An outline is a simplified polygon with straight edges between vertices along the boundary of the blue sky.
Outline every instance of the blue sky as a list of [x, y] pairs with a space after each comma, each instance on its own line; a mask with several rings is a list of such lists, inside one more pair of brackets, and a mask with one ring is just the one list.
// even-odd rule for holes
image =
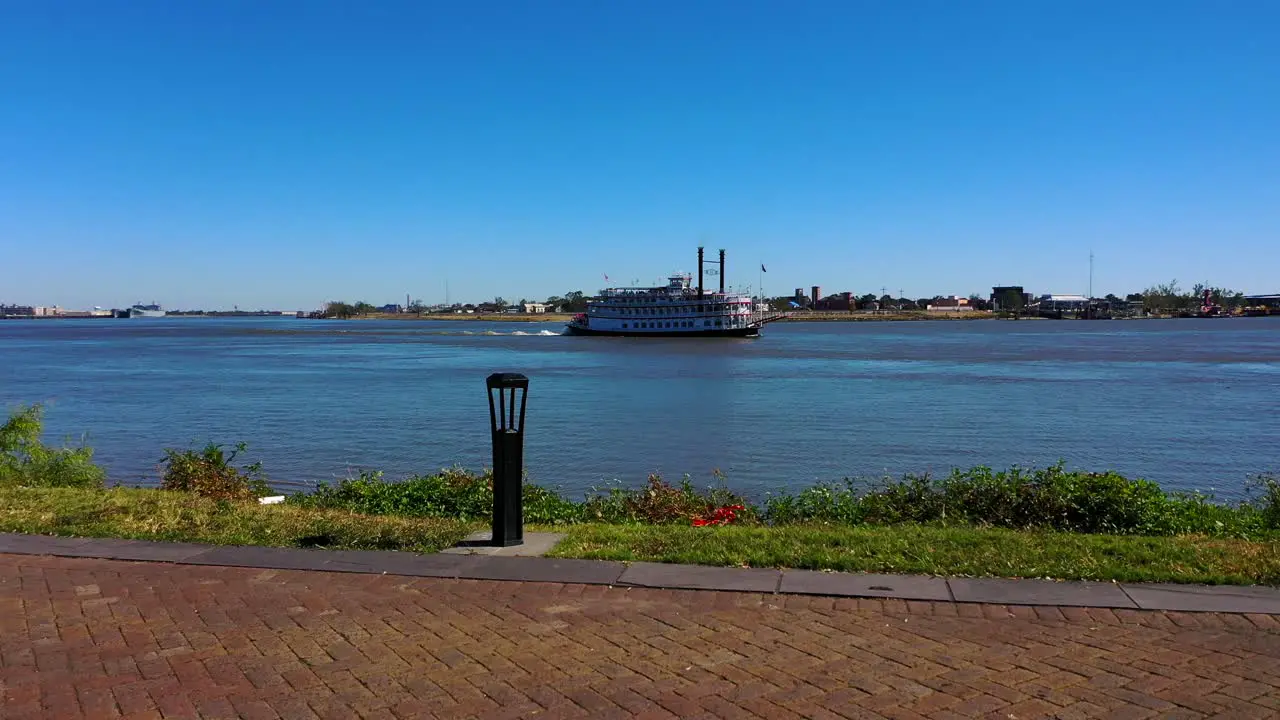
[[627, 281], [693, 269], [696, 245], [728, 249], [730, 285], [756, 285], [762, 261], [770, 294], [816, 283], [831, 291], [963, 294], [1013, 282], [1037, 292], [1084, 292], [1090, 248], [1096, 253], [1095, 293], [1122, 292], [1173, 279], [1280, 293], [1280, 4], [1272, 2], [727, 2], [657, 1], [422, 2], [17, 0], [0, 4], [0, 302], [117, 306], [154, 299], [169, 307], [313, 308], [330, 299], [441, 301], [447, 278], [453, 300], [536, 297]]

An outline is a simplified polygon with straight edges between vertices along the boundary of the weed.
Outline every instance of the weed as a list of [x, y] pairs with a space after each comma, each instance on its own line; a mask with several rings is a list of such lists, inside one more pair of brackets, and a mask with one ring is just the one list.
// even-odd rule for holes
[[161, 489], [194, 493], [203, 497], [226, 501], [245, 501], [268, 494], [270, 490], [260, 464], [256, 462], [239, 468], [232, 464], [237, 456], [248, 448], [242, 441], [229, 452], [225, 452], [222, 445], [209, 443], [201, 451], [165, 449], [165, 456], [161, 461], [164, 466]]
[[101, 488], [104, 484], [105, 472], [92, 462], [93, 450], [88, 447], [64, 448], [49, 448], [40, 440], [43, 430], [43, 407], [37, 404], [16, 408], [0, 428], [0, 486]]
[[1269, 472], [1250, 477], [1249, 482], [1250, 489], [1256, 492], [1258, 496], [1253, 503], [1258, 510], [1265, 527], [1275, 530], [1280, 530], [1280, 479]]
[[[362, 471], [357, 477], [344, 479], [335, 484], [320, 484], [313, 493], [293, 495], [289, 499], [290, 503], [319, 508], [337, 508], [366, 514], [453, 518], [468, 521], [488, 519], [492, 514], [493, 502], [492, 473], [488, 471], [477, 474], [458, 468], [451, 468], [432, 475], [417, 475], [398, 482], [385, 481], [380, 471]], [[527, 523], [560, 524], [579, 521], [581, 514], [581, 507], [554, 491], [526, 482], [522, 489], [524, 504], [524, 518]]]

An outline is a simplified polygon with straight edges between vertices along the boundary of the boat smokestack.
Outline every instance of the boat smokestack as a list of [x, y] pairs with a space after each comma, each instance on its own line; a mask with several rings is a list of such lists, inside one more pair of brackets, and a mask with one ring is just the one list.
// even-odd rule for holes
[[703, 295], [704, 290], [703, 286], [704, 264], [704, 248], [700, 245], [697, 252], [698, 258], [698, 295], [700, 299]]
[[720, 294], [724, 294], [725, 290], [725, 249], [719, 249], [719, 290]]

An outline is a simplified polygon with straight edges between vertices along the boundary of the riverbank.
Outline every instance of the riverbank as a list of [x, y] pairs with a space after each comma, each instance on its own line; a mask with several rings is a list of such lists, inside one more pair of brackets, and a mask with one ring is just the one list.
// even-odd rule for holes
[[[824, 312], [792, 311], [776, 322], [865, 322], [890, 321], [980, 320], [996, 318], [995, 313], [976, 311], [950, 313], [910, 312]], [[442, 321], [460, 322], [547, 322], [566, 323], [573, 318], [573, 314], [557, 313], [526, 314], [522, 313], [502, 314], [459, 314], [449, 313], [407, 314], [372, 313], [367, 315], [350, 318], [360, 320]]]
[[865, 322], [888, 321], [944, 321], [992, 319], [996, 317], [994, 313], [982, 311], [944, 312], [912, 311], [890, 312], [865, 311], [849, 312], [828, 312], [794, 311], [778, 322]]
[[[794, 492], [779, 492], [752, 499], [733, 491], [718, 474], [709, 486], [697, 487], [687, 477], [675, 485], [653, 474], [643, 486], [594, 489], [578, 500], [530, 482], [523, 485], [524, 520], [530, 529], [553, 528], [568, 535], [553, 554], [564, 557], [798, 569], [978, 576], [1280, 585], [1280, 478], [1254, 477], [1250, 501], [1223, 505], [1204, 495], [1166, 492], [1155, 483], [1110, 473], [1069, 471], [1060, 464], [1044, 468], [958, 469], [943, 477], [907, 475], [899, 479], [822, 483]], [[0, 428], [0, 532], [223, 544], [437, 552], [488, 524], [494, 500], [492, 475], [455, 469], [390, 481], [371, 471], [264, 505], [258, 499], [272, 492], [260, 465], [238, 459], [245, 446], [164, 451], [162, 489], [109, 487], [89, 448], [52, 448], [41, 443], [41, 415], [38, 407], [19, 410]]]
[[[1228, 539], [1193, 535], [1162, 537], [1087, 534], [961, 526], [904, 525], [844, 527], [827, 524], [715, 526], [584, 523], [569, 525], [528, 525], [528, 531], [553, 530], [567, 535], [549, 555], [561, 558], [677, 563], [732, 567], [781, 568], [852, 572], [1139, 582], [1152, 581], [1235, 585], [1280, 584], [1280, 541], [1273, 539]], [[268, 505], [194, 497], [189, 493], [147, 489], [17, 488], [0, 488], [0, 531], [52, 536], [114, 538], [241, 546], [382, 550], [433, 553], [452, 546], [487, 524], [477, 520], [373, 514], [301, 507], [291, 503]]]
[[430, 553], [453, 545], [474, 530], [475, 523], [443, 518], [408, 518], [385, 515], [376, 516], [337, 510], [315, 510], [288, 504], [262, 505], [255, 500], [237, 502], [201, 497], [193, 493], [138, 488], [0, 487], [0, 532], [77, 537], [98, 537], [245, 546], [352, 549], [378, 549]]
[[436, 321], [459, 322], [501, 322], [524, 323], [566, 323], [573, 318], [573, 314], [563, 313], [515, 313], [507, 314], [489, 313], [479, 314], [429, 313], [420, 315], [409, 313], [392, 314], [386, 313], [372, 313], [372, 314], [350, 318], [356, 320]]

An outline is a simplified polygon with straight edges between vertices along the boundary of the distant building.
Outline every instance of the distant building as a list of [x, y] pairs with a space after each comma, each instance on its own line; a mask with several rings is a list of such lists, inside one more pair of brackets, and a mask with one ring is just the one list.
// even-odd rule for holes
[[816, 285], [811, 287], [811, 307], [816, 309], [821, 298], [821, 287]]
[[1060, 312], [1058, 311], [1077, 312], [1085, 310], [1089, 305], [1089, 299], [1081, 295], [1061, 294], [1042, 294], [1038, 302], [1040, 311]]
[[1032, 303], [1032, 297], [1030, 293], [1025, 292], [1023, 286], [994, 286], [989, 300], [993, 311], [1015, 311], [1029, 307]]
[[404, 313], [404, 307], [398, 304], [389, 304], [379, 307], [377, 310], [382, 313], [395, 314]]
[[8, 305], [0, 305], [0, 317], [33, 317], [37, 315], [35, 307], [30, 306]]
[[1280, 294], [1270, 294], [1268, 295], [1249, 295], [1245, 296], [1245, 304], [1250, 307], [1265, 307], [1275, 309], [1280, 309]]
[[960, 312], [973, 311], [974, 307], [970, 303], [969, 299], [965, 297], [955, 296], [949, 297], [939, 297], [934, 299], [931, 303], [927, 305], [927, 311], [938, 312]]
[[523, 312], [529, 314], [545, 314], [548, 310], [548, 305], [541, 303], [523, 303]]
[[851, 311], [856, 309], [856, 301], [853, 297], [851, 292], [844, 292], [817, 301], [815, 305], [815, 310], [824, 311]]

